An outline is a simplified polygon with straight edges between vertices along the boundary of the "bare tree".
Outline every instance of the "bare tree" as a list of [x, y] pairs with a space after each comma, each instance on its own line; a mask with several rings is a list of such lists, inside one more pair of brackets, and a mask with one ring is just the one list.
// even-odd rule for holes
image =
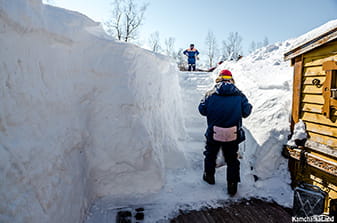
[[152, 51], [157, 53], [158, 52], [161, 50], [160, 41], [159, 32], [157, 31], [155, 32], [150, 35], [149, 44], [151, 48]]
[[267, 37], [265, 37], [263, 41], [257, 41], [259, 42], [252, 41], [251, 43], [249, 52], [251, 53], [252, 52], [259, 48], [266, 46], [269, 44], [269, 41]]
[[254, 41], [252, 41], [250, 45], [249, 53], [250, 51], [250, 53], [254, 52], [257, 48], [256, 42]]
[[207, 35], [205, 41], [206, 44], [208, 49], [207, 54], [209, 61], [209, 66], [212, 67], [213, 65], [213, 61], [216, 56], [217, 42], [213, 32], [209, 30]]
[[137, 0], [114, 0], [112, 4], [113, 9], [112, 10], [110, 19], [105, 23], [106, 27], [107, 27], [107, 31], [110, 35], [114, 36], [119, 40], [123, 40], [127, 42], [132, 39], [136, 39], [137, 31], [141, 25], [144, 19], [144, 14], [147, 8], [148, 4], [144, 4], [139, 7], [135, 2]]
[[237, 33], [239, 32], [232, 33], [234, 32], [231, 32], [226, 40], [223, 41], [223, 57], [227, 59], [228, 60], [237, 60], [242, 54], [242, 45], [241, 47], [242, 37]]
[[122, 10], [122, 1], [120, 0], [115, 0], [112, 4], [113, 10], [112, 8], [111, 14], [111, 18], [107, 21], [105, 23], [107, 30], [106, 30], [110, 35], [115, 36], [118, 40], [122, 40], [122, 19], [123, 15]]
[[167, 38], [169, 39], [165, 39], [165, 53], [167, 56], [174, 57], [175, 55], [174, 45], [175, 43], [175, 38], [171, 37]]
[[134, 37], [136, 34], [135, 33], [139, 26], [141, 25], [144, 18], [144, 14], [147, 7], [147, 5], [145, 4], [138, 9], [137, 5], [134, 2], [134, 0], [127, 0], [127, 5], [124, 10], [126, 19], [125, 22], [125, 29], [126, 27], [125, 34], [125, 42], [127, 42], [130, 38], [134, 38]]
[[263, 41], [263, 46], [267, 46], [269, 43], [269, 41], [267, 37], [265, 37]]

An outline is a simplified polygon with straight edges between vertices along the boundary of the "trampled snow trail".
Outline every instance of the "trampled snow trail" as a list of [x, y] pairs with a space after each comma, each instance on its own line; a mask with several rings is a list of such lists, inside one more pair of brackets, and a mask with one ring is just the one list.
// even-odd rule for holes
[[182, 72], [180, 78], [180, 84], [182, 91], [182, 96], [184, 111], [185, 122], [188, 134], [192, 139], [198, 142], [203, 140], [204, 138], [203, 136], [204, 128], [206, 128], [206, 124], [204, 118], [202, 118], [197, 109], [199, 103], [205, 92], [211, 88], [213, 84], [213, 80], [210, 76], [210, 73], [204, 72], [206, 73], [198, 72]]
[[216, 206], [218, 200], [223, 200], [228, 199], [226, 192], [225, 167], [217, 171], [216, 185], [211, 186], [202, 181], [203, 165], [204, 133], [206, 126], [205, 118], [200, 115], [197, 108], [200, 101], [206, 91], [213, 85], [213, 81], [209, 73], [193, 72], [182, 72], [180, 78], [180, 82], [184, 107], [184, 115], [189, 138], [182, 142], [187, 162], [185, 168], [168, 170], [165, 187], [159, 193], [145, 196], [147, 197], [139, 196], [131, 198], [104, 198], [93, 205], [90, 209], [86, 223], [110, 223], [115, 221], [116, 213], [120, 210], [128, 210], [132, 212], [137, 208], [142, 207], [144, 208], [145, 217], [144, 222], [154, 222], [161, 221], [165, 222], [168, 218], [173, 217], [175, 213], [179, 208], [192, 209], [197, 209], [203, 206]]
[[[127, 210], [136, 213], [134, 210], [140, 207], [144, 208], [145, 217], [144, 222], [166, 222], [169, 218], [174, 217], [179, 209], [198, 209], [204, 206], [210, 206], [215, 207], [222, 204], [219, 201], [235, 200], [249, 197], [255, 194], [253, 187], [254, 182], [249, 159], [245, 160], [241, 158], [241, 183], [236, 196], [231, 198], [227, 195], [226, 174], [226, 167], [218, 168], [216, 174], [216, 185], [209, 185], [202, 180], [204, 143], [205, 139], [204, 134], [206, 127], [206, 119], [199, 114], [198, 109], [198, 105], [205, 92], [212, 87], [214, 83], [209, 73], [195, 72], [182, 72], [180, 75], [180, 82], [184, 107], [183, 109], [188, 136], [186, 140], [182, 142], [187, 162], [185, 168], [181, 169], [171, 169], [167, 171], [166, 182], [164, 188], [156, 194], [148, 195], [145, 197], [141, 195], [131, 198], [104, 198], [96, 202], [89, 211], [88, 218], [85, 223], [110, 223], [115, 221], [117, 212], [121, 210]], [[241, 153], [244, 153], [246, 146], [246, 142], [239, 145]]]

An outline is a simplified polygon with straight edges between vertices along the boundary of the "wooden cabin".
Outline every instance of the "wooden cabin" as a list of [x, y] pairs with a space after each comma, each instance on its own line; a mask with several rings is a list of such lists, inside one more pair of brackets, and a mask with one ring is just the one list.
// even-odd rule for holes
[[292, 121], [291, 127], [293, 132], [294, 123], [302, 119], [306, 126], [308, 138], [304, 145], [295, 147], [285, 146], [288, 155], [290, 155], [289, 164], [289, 168], [291, 172], [293, 186], [302, 181], [319, 186], [323, 190], [327, 192], [329, 197], [326, 201], [325, 212], [332, 212], [336, 210], [337, 188], [337, 84], [337, 26], [327, 32], [323, 33], [317, 37], [296, 47], [284, 55], [285, 60], [290, 60], [294, 70], [293, 82]]

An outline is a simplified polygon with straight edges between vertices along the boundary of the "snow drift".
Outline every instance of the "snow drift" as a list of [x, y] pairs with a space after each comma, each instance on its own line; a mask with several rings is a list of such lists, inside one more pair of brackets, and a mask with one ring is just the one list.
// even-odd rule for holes
[[164, 183], [165, 167], [182, 166], [184, 162], [184, 155], [180, 150], [178, 137], [184, 137], [184, 128], [180, 108], [179, 87], [176, 68], [163, 57], [132, 45], [113, 41], [106, 36], [98, 24], [81, 14], [45, 5], [38, 0], [0, 0], [0, 41], [1, 45], [0, 82], [0, 179], [0, 222], [80, 222], [89, 203], [97, 197], [136, 193], [146, 193], [158, 190]]

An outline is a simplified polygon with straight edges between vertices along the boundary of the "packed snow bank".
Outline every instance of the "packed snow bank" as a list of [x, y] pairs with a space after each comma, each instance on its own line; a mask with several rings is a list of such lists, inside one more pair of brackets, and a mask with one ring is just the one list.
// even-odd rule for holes
[[1, 45], [0, 82], [1, 103], [0, 108], [0, 216], [0, 222], [80, 222], [89, 203], [97, 197], [136, 193], [146, 193], [158, 190], [164, 183], [165, 167], [182, 167], [184, 162], [184, 155], [181, 151], [178, 138], [184, 136], [179, 87], [176, 68], [163, 57], [156, 55], [132, 45], [116, 42], [106, 37], [99, 25], [81, 14], [44, 5], [39, 0], [0, 0], [0, 41]]
[[236, 62], [223, 62], [213, 74], [215, 78], [220, 69], [229, 69], [233, 74], [236, 84], [246, 95], [253, 105], [253, 110], [252, 114], [244, 123], [247, 128], [253, 130], [252, 133], [259, 144], [263, 144], [270, 136], [271, 131], [274, 129], [278, 131], [281, 131], [289, 128], [289, 119], [292, 96], [292, 78], [293, 70], [288, 61], [283, 61], [283, 55], [292, 45], [290, 41], [283, 42], [277, 43], [262, 48]]

